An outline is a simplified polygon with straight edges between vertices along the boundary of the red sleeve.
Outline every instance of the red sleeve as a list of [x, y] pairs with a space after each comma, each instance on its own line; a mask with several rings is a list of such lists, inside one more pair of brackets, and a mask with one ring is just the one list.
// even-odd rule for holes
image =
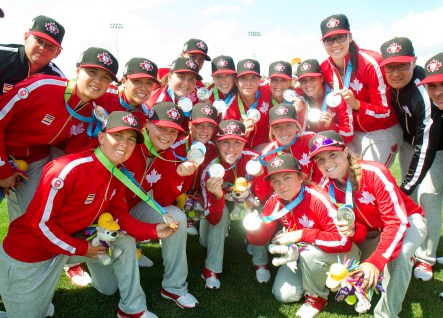
[[[262, 222], [259, 230], [253, 232], [251, 231], [247, 231], [246, 236], [247, 242], [253, 245], [262, 246], [266, 244], [270, 241], [277, 229], [279, 220], [275, 220], [268, 223]], [[279, 204], [277, 199], [273, 195], [265, 204], [262, 212], [262, 216], [267, 216], [271, 215], [277, 204]]]
[[203, 201], [204, 213], [206, 218], [210, 224], [217, 224], [220, 220], [222, 216], [225, 203], [224, 197], [216, 200], [215, 196], [206, 189], [206, 182], [209, 178], [208, 171], [209, 167], [215, 160], [209, 162], [207, 166], [203, 170], [201, 178], [201, 185]]
[[354, 129], [352, 123], [352, 110], [343, 100], [340, 105], [332, 111], [336, 118], [336, 122], [333, 121], [328, 129], [332, 129], [337, 132], [341, 135], [345, 143], [348, 143], [352, 141], [354, 134]]

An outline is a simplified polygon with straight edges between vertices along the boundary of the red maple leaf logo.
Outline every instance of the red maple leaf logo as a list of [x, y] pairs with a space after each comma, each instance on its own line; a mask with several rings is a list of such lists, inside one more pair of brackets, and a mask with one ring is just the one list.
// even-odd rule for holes
[[339, 20], [335, 18], [331, 18], [327, 23], [326, 26], [329, 28], [333, 28], [337, 27], [340, 23], [340, 21]]
[[289, 110], [285, 107], [284, 106], [280, 106], [280, 107], [276, 109], [276, 114], [280, 116], [287, 114]]
[[186, 63], [188, 66], [189, 67], [192, 69], [195, 69], [196, 67], [196, 65], [194, 61], [192, 60], [188, 60]]
[[398, 53], [401, 49], [402, 48], [400, 44], [399, 46], [398, 44], [394, 42], [387, 48], [387, 52], [390, 54], [393, 54]]
[[228, 63], [226, 60], [222, 59], [221, 59], [217, 62], [217, 66], [220, 67], [225, 67], [229, 64]]
[[274, 66], [274, 69], [279, 72], [283, 71], [284, 69], [285, 71], [285, 66], [283, 64], [279, 63], [278, 64]]
[[205, 49], [207, 48], [205, 43], [202, 41], [196, 44], [197, 46], [198, 47], [203, 50], [207, 50]]
[[167, 111], [167, 115], [174, 120], [178, 120], [180, 118], [180, 114], [178, 110], [176, 108], [172, 108]]
[[147, 71], [151, 71], [153, 68], [152, 64], [148, 61], [142, 61], [144, 62], [140, 63], [140, 67], [145, 70]]
[[426, 69], [430, 72], [438, 71], [442, 65], [443, 64], [439, 61], [435, 59], [433, 59], [426, 67]]
[[304, 63], [301, 67], [301, 68], [302, 71], [306, 71], [310, 69], [311, 67], [312, 66], [308, 63]]
[[271, 163], [271, 166], [275, 168], [278, 167], [280, 167], [283, 163], [284, 161], [280, 158], [276, 157]]
[[57, 26], [54, 22], [49, 22], [51, 23], [45, 23], [45, 26], [46, 30], [52, 34], [58, 34], [59, 32], [59, 30]]
[[254, 64], [253, 62], [249, 61], [247, 61], [243, 66], [248, 69], [253, 69], [255, 65]]
[[137, 122], [133, 115], [131, 114], [127, 114], [129, 115], [126, 115], [121, 119], [125, 122], [130, 125], [135, 127], [136, 125], [137, 127]]
[[238, 132], [240, 129], [240, 128], [235, 122], [231, 122], [227, 127], [226, 125], [226, 130], [228, 134], [238, 134]]
[[213, 111], [210, 107], [206, 105], [206, 106], [201, 109], [201, 112], [206, 115], [210, 115], [214, 112]]
[[99, 60], [101, 62], [106, 65], [111, 65], [113, 62], [111, 58], [107, 52], [103, 52], [103, 53], [97, 55], [97, 57]]

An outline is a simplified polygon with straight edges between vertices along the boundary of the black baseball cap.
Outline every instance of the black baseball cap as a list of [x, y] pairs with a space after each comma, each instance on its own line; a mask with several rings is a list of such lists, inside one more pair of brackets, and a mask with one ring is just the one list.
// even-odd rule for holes
[[184, 45], [182, 51], [184, 53], [199, 53], [204, 55], [206, 61], [211, 61], [211, 58], [207, 55], [208, 49], [208, 48], [205, 42], [199, 39], [189, 39]]
[[260, 65], [258, 61], [254, 59], [243, 59], [237, 63], [237, 78], [247, 74], [255, 74], [261, 77], [260, 72]]
[[218, 114], [217, 110], [214, 106], [207, 103], [198, 103], [193, 106], [191, 113], [191, 123], [193, 124], [197, 124], [205, 122], [211, 123], [217, 126], [218, 126], [217, 120], [218, 118]]
[[269, 122], [270, 126], [276, 124], [284, 122], [291, 122], [298, 123], [298, 118], [296, 110], [294, 106], [289, 104], [282, 103], [272, 107], [269, 111]]
[[65, 30], [63, 26], [53, 19], [49, 17], [43, 15], [39, 15], [32, 20], [32, 24], [29, 30], [30, 34], [40, 37], [54, 44], [60, 48], [62, 48], [61, 45], [65, 32]]
[[184, 132], [182, 125], [184, 118], [184, 114], [180, 107], [172, 102], [159, 102], [154, 105], [149, 111], [148, 116], [149, 120], [157, 126], [161, 126], [165, 127], [174, 128]]
[[241, 140], [239, 141], [247, 142], [247, 139], [245, 137], [245, 133], [246, 129], [244, 123], [240, 121], [236, 120], [224, 120], [220, 122], [219, 127], [219, 131], [217, 134], [217, 140], [234, 139]]
[[283, 78], [288, 80], [292, 80], [292, 65], [289, 63], [285, 61], [278, 61], [271, 63], [269, 66], [269, 78], [273, 78], [278, 77]]
[[232, 58], [233, 57], [221, 55], [214, 58], [211, 63], [212, 71], [211, 77], [212, 76], [219, 74], [236, 74], [236, 71], [234, 62]]
[[417, 85], [419, 85], [436, 82], [443, 82], [443, 52], [442, 52], [432, 57], [426, 62], [425, 67], [425, 78]]
[[413, 60], [415, 56], [415, 52], [412, 43], [409, 38], [403, 37], [396, 37], [388, 41], [387, 41], [381, 45], [380, 49], [382, 57], [382, 61], [379, 66], [382, 66], [392, 63], [409, 63]]
[[309, 159], [312, 160], [315, 155], [321, 152], [328, 151], [339, 151], [345, 149], [346, 145], [341, 136], [336, 132], [332, 130], [320, 132], [313, 136], [309, 142], [309, 148], [310, 150], [309, 155]]
[[0, 18], [4, 18], [5, 15], [3, 10], [0, 8]]
[[109, 72], [113, 76], [114, 81], [118, 82], [116, 75], [118, 71], [118, 62], [116, 58], [107, 50], [102, 48], [95, 47], [91, 47], [81, 54], [77, 63], [77, 67], [81, 67], [100, 68]]
[[269, 179], [273, 174], [283, 172], [301, 172], [301, 167], [299, 162], [293, 155], [289, 154], [279, 154], [268, 162], [267, 165], [267, 169], [268, 173], [265, 177], [264, 180], [269, 180]]
[[156, 64], [150, 60], [146, 58], [137, 57], [131, 59], [126, 63], [125, 68], [123, 72], [123, 77], [132, 79], [141, 78], [148, 78], [152, 79], [158, 83], [159, 83], [157, 78], [158, 72], [158, 68]]
[[304, 77], [317, 77], [322, 76], [322, 73], [320, 65], [317, 59], [307, 59], [299, 64], [297, 68], [297, 74], [298, 80], [302, 79]]
[[343, 14], [335, 14], [328, 17], [322, 21], [320, 26], [322, 34], [322, 40], [332, 35], [341, 34], [347, 34], [351, 33], [350, 30], [350, 25], [347, 17]]
[[184, 57], [180, 57], [173, 61], [171, 66], [170, 71], [171, 74], [175, 72], [180, 73], [190, 73], [195, 75], [197, 79], [198, 80], [202, 80], [202, 76], [200, 75], [199, 74], [199, 67], [192, 59]]
[[103, 124], [103, 128], [102, 131], [109, 133], [117, 132], [125, 130], [134, 130], [137, 134], [137, 144], [141, 144], [145, 141], [143, 135], [140, 130], [140, 125], [137, 119], [132, 113], [124, 111], [112, 111], [109, 115], [105, 120]]

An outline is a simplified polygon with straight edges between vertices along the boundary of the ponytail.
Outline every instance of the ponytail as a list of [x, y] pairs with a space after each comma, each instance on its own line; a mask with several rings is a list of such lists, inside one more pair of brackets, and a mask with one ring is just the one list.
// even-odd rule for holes
[[349, 153], [347, 158], [349, 163], [349, 175], [350, 181], [352, 185], [352, 190], [355, 191], [359, 190], [360, 186], [360, 183], [362, 175], [362, 171], [361, 166], [358, 160], [359, 159], [356, 155]]
[[355, 42], [354, 40], [350, 43], [349, 48], [350, 59], [352, 64], [352, 73], [355, 77], [356, 72], [358, 68], [358, 58], [359, 50], [360, 50], [358, 46]]

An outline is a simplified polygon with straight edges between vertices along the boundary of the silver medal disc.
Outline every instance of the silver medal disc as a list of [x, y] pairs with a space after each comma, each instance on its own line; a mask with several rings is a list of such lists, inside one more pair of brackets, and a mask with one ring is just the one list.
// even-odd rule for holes
[[223, 100], [219, 99], [219, 100], [214, 101], [213, 105], [217, 110], [218, 113], [224, 112], [227, 108], [227, 106], [225, 102]]
[[214, 177], [223, 178], [225, 171], [224, 167], [220, 164], [215, 163], [217, 164], [212, 164], [209, 168], [208, 172], [210, 177]]
[[106, 110], [101, 106], [97, 106], [99, 105], [95, 106], [93, 111], [95, 118], [99, 121], [103, 123], [105, 122], [108, 116], [108, 114]]
[[181, 97], [183, 98], [180, 98], [177, 104], [182, 110], [184, 112], [190, 112], [192, 109], [192, 102], [189, 98], [185, 97]]
[[257, 160], [249, 160], [246, 165], [246, 172], [251, 175], [254, 176], [258, 174], [261, 170], [261, 165], [259, 161]]
[[321, 110], [317, 109], [310, 109], [308, 113], [308, 120], [313, 123], [315, 123], [319, 121], [321, 114]]
[[253, 109], [249, 109], [246, 114], [246, 117], [252, 118], [254, 122], [258, 122], [260, 120], [261, 116], [260, 112], [256, 109], [255, 108]]
[[288, 89], [283, 92], [283, 97], [285, 101], [292, 103], [296, 99], [297, 95], [295, 91], [290, 89]]
[[200, 149], [194, 148], [192, 148], [188, 151], [187, 156], [188, 161], [189, 161], [197, 165], [201, 165], [203, 163], [204, 159], [204, 154]]
[[345, 221], [349, 224], [347, 225], [352, 225], [355, 221], [355, 215], [354, 211], [351, 208], [344, 206], [340, 208], [339, 208], [337, 212], [337, 220], [340, 221]]
[[333, 108], [339, 106], [342, 101], [341, 95], [340, 94], [336, 94], [332, 92], [326, 96], [326, 103], [328, 106]]
[[196, 141], [197, 142], [193, 142], [190, 148], [193, 149], [197, 149], [203, 154], [207, 153], [206, 152], [206, 147], [202, 142]]
[[199, 100], [204, 100], [209, 98], [209, 92], [207, 88], [203, 87], [197, 90], [197, 96]]

